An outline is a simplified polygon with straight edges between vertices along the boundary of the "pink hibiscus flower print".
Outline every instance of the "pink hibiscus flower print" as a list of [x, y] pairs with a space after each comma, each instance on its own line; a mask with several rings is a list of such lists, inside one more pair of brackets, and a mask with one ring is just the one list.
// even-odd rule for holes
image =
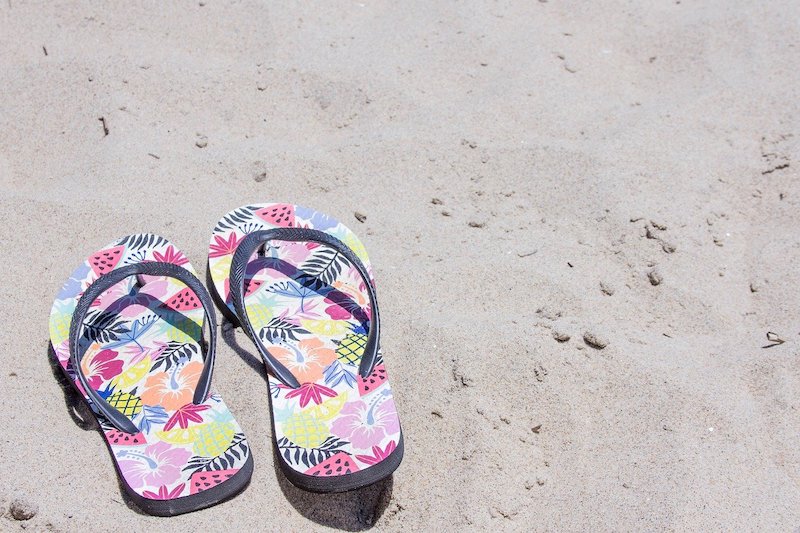
[[310, 255], [310, 250], [306, 247], [306, 243], [300, 242], [282, 242], [276, 246], [278, 258], [293, 264], [298, 265]]
[[131, 318], [140, 315], [143, 307], [147, 307], [152, 304], [154, 299], [158, 299], [166, 294], [169, 282], [156, 276], [149, 276], [141, 275], [140, 285], [134, 282], [135, 278], [131, 277], [121, 283], [130, 282], [112, 295], [109, 291], [103, 298], [106, 313], [117, 314], [126, 318]]
[[[349, 311], [338, 305], [332, 305], [325, 308], [325, 313], [333, 320], [345, 320], [349, 319], [352, 315]], [[325, 301], [330, 303], [330, 300], [326, 298]]]
[[86, 378], [89, 384], [93, 389], [97, 389], [101, 386], [103, 382], [110, 380], [122, 372], [123, 365], [123, 361], [115, 359], [119, 352], [112, 350], [102, 350], [89, 357], [84, 357], [81, 363], [81, 367]]
[[209, 258], [221, 257], [233, 254], [238, 246], [240, 240], [237, 240], [235, 232], [231, 232], [228, 239], [223, 238], [220, 236], [215, 236], [215, 243], [210, 246]]
[[[339, 299], [342, 297], [336, 296], [337, 300], [341, 303], [335, 303], [329, 306], [325, 309], [325, 313], [333, 320], [349, 320], [354, 314], [344, 306], [348, 305], [348, 301]], [[355, 315], [355, 318], [360, 321], [369, 321], [371, 318], [371, 307], [368, 305], [360, 307], [353, 307]], [[325, 298], [325, 302], [334, 302], [334, 299]]]
[[190, 451], [182, 448], [172, 447], [169, 443], [159, 442], [149, 446], [142, 451], [138, 449], [125, 449], [116, 453], [119, 460], [119, 467], [125, 479], [132, 488], [138, 488], [144, 486], [154, 487], [167, 486], [177, 481], [181, 476], [181, 470], [191, 455]]
[[378, 446], [385, 436], [400, 432], [400, 427], [393, 399], [385, 400], [381, 402], [380, 397], [369, 405], [361, 400], [346, 403], [331, 428], [331, 434], [349, 440], [356, 449], [369, 449], [373, 446]]
[[146, 282], [140, 289], [140, 294], [145, 294], [154, 298], [159, 299], [167, 294], [170, 287], [170, 283], [162, 278], [146, 276], [141, 276], [146, 278]]
[[103, 293], [91, 303], [91, 307], [107, 307], [122, 298], [128, 295], [134, 284], [134, 278], [126, 278], [114, 285]]
[[156, 261], [163, 262], [172, 263], [178, 265], [182, 265], [188, 263], [188, 259], [180, 251], [176, 252], [172, 245], [169, 245], [163, 254], [157, 251], [153, 253], [153, 256]]

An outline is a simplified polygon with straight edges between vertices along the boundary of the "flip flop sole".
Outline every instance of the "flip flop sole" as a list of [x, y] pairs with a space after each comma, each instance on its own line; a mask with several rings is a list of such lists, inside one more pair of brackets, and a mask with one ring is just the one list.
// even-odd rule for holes
[[[143, 276], [126, 278], [106, 291], [95, 301], [84, 323], [82, 342], [88, 346], [82, 361], [82, 369], [92, 387], [111, 405], [128, 416], [139, 429], [136, 435], [120, 431], [93, 408], [126, 493], [136, 505], [149, 514], [165, 516], [185, 513], [213, 505], [240, 492], [248, 483], [253, 467], [247, 439], [220, 396], [212, 392], [201, 405], [191, 403], [195, 385], [203, 367], [202, 340], [203, 309], [192, 291], [178, 280], [167, 277]], [[51, 343], [59, 365], [89, 405], [93, 407], [78, 381], [70, 359], [68, 336], [73, 312], [83, 292], [102, 275], [122, 266], [149, 261], [173, 262], [195, 275], [194, 270], [180, 251], [164, 238], [149, 234], [128, 236], [95, 253], [74, 271], [54, 302], [50, 318]]]
[[[269, 352], [291, 371], [302, 387], [293, 390], [268, 374], [273, 435], [281, 469], [292, 483], [305, 489], [321, 492], [345, 491], [368, 485], [386, 477], [400, 465], [403, 453], [402, 433], [385, 365], [380, 355], [370, 377], [360, 378], [358, 368], [366, 341], [369, 299], [362, 278], [343, 256], [331, 248], [314, 243], [273, 241], [249, 260], [245, 277], [245, 303], [251, 323]], [[328, 233], [348, 245], [371, 273], [368, 255], [358, 237], [338, 220], [310, 209], [290, 204], [258, 204], [243, 207], [230, 212], [218, 222], [211, 237], [208, 269], [211, 291], [226, 317], [238, 323], [230, 296], [229, 276], [233, 255], [244, 236], [254, 231], [283, 227], [311, 228]]]

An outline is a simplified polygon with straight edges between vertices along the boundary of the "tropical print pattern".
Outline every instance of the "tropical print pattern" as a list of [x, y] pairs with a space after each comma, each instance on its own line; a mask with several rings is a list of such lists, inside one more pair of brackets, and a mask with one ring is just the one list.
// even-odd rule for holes
[[[399, 445], [401, 428], [383, 360], [380, 356], [371, 375], [364, 380], [357, 374], [366, 341], [370, 314], [366, 286], [356, 270], [336, 250], [314, 243], [274, 241], [266, 244], [263, 254], [254, 254], [245, 272], [245, 305], [259, 339], [278, 360], [289, 369], [302, 385], [296, 389], [288, 388], [269, 374], [276, 439], [282, 459], [296, 472], [315, 476], [336, 476], [363, 470], [381, 462]], [[227, 214], [215, 227], [209, 247], [209, 265], [214, 288], [234, 314], [229, 287], [229, 276], [233, 253], [245, 235], [254, 231], [279, 227], [304, 227], [324, 231], [338, 238], [352, 249], [372, 275], [369, 260], [363, 244], [347, 227], [330, 217], [310, 209], [290, 204], [261, 204], [241, 207]]]
[[[191, 402], [203, 367], [200, 345], [204, 314], [202, 306], [185, 284], [172, 278], [141, 276], [142, 286], [131, 276], [113, 286], [94, 302], [85, 322], [81, 342], [89, 344], [81, 364], [90, 385], [110, 404], [130, 418], [139, 430], [138, 434], [129, 434], [116, 429], [86, 400], [93, 408], [125, 483], [136, 493], [145, 498], [157, 500], [172, 499], [197, 494], [227, 480], [242, 468], [250, 454], [247, 439], [220, 396], [212, 392], [203, 404], [195, 405]], [[119, 267], [145, 261], [172, 262], [197, 275], [183, 254], [164, 238], [149, 233], [126, 237], [95, 253], [74, 271], [59, 293], [53, 305], [49, 321], [51, 342], [59, 362], [79, 390], [83, 391], [70, 361], [68, 338], [72, 315], [81, 295], [99, 276]]]

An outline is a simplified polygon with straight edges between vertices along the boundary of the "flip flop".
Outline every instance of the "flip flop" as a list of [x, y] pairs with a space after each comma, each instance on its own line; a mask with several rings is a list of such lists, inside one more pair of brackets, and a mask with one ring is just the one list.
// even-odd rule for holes
[[[61, 367], [95, 413], [126, 493], [139, 508], [152, 515], [171, 516], [212, 506], [240, 492], [250, 480], [253, 464], [247, 439], [220, 396], [210, 391], [216, 345], [216, 320], [213, 302], [183, 253], [163, 237], [148, 234], [126, 236], [87, 258], [72, 274], [53, 303], [49, 325], [52, 346]], [[203, 324], [209, 327], [209, 343], [203, 341]]]
[[379, 348], [380, 320], [368, 256], [359, 238], [343, 224], [319, 212], [290, 204], [260, 204], [241, 207], [225, 215], [214, 228], [209, 248], [209, 287], [224, 315], [236, 325], [242, 325], [267, 366], [274, 440], [281, 469], [294, 485], [314, 492], [340, 492], [369, 485], [390, 475], [399, 465], [403, 455], [403, 437], [384, 362]]

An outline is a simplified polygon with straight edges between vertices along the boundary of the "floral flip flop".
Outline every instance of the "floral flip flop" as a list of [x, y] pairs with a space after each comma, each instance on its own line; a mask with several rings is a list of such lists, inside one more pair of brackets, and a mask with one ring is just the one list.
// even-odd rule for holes
[[[142, 511], [159, 516], [177, 515], [217, 504], [241, 491], [249, 482], [254, 465], [245, 436], [220, 396], [210, 391], [216, 345], [216, 320], [212, 300], [183, 254], [164, 238], [150, 234], [129, 235], [90, 256], [71, 275], [54, 302], [49, 323], [51, 344], [62, 368], [95, 413], [127, 494]], [[209, 327], [209, 343], [203, 341], [203, 323]]]
[[379, 346], [380, 322], [370, 265], [364, 246], [352, 231], [334, 219], [316, 211], [291, 204], [262, 204], [243, 206], [225, 215], [213, 230], [209, 252], [209, 285], [222, 312], [235, 324], [241, 324], [267, 365], [274, 438], [282, 470], [290, 481], [301, 488], [319, 492], [338, 492], [365, 486], [387, 477], [399, 466], [403, 453], [403, 436]]

